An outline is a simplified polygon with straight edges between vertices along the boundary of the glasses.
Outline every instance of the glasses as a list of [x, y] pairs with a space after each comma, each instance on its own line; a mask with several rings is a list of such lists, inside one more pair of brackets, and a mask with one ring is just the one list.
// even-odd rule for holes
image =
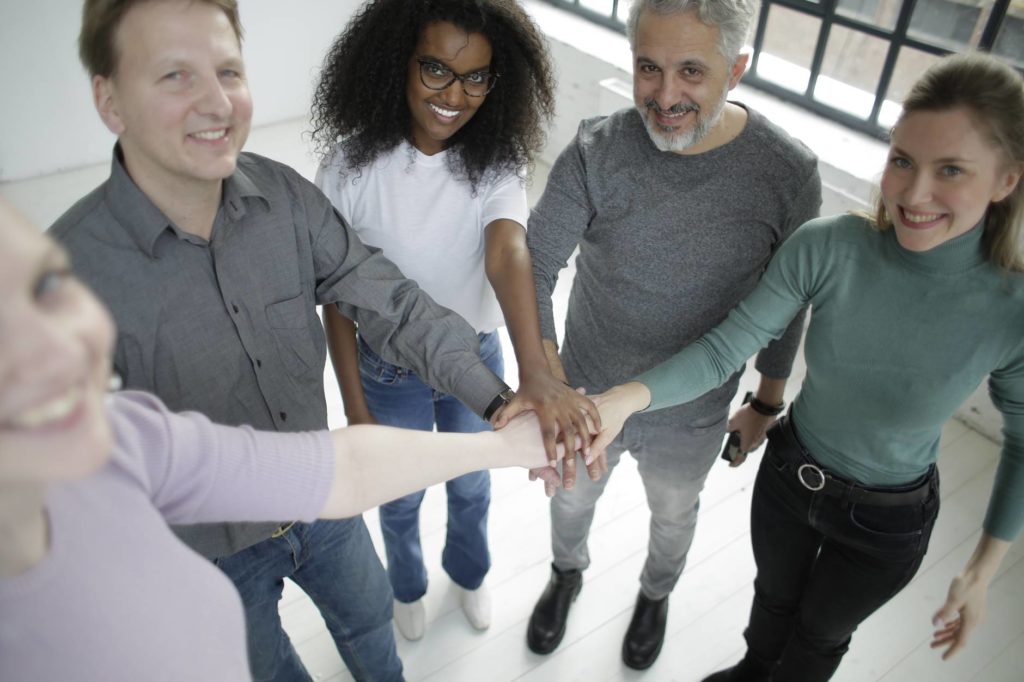
[[444, 65], [433, 61], [418, 58], [420, 78], [424, 86], [432, 90], [441, 91], [451, 86], [454, 82], [459, 81], [465, 94], [472, 97], [482, 97], [490, 92], [496, 83], [498, 74], [487, 71], [480, 71], [462, 75], [456, 74]]

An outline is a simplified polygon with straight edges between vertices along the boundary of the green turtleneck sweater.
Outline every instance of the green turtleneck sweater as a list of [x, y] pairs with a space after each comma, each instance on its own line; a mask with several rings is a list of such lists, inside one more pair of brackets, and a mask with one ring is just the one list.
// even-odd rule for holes
[[845, 215], [811, 221], [798, 230], [778, 251], [756, 289], [716, 328], [670, 359], [636, 378], [651, 390], [651, 410], [690, 401], [727, 380], [751, 355], [782, 333], [791, 319], [809, 302], [812, 310], [805, 346], [807, 373], [793, 408], [793, 418], [802, 441], [823, 467], [866, 485], [900, 485], [921, 477], [936, 459], [942, 426], [987, 376], [993, 401], [1004, 417], [1004, 443], [984, 530], [1000, 539], [1013, 540], [1024, 525], [1024, 274], [1001, 271], [984, 259], [981, 226], [926, 252], [912, 252], [900, 247], [893, 230], [875, 232], [861, 216]]

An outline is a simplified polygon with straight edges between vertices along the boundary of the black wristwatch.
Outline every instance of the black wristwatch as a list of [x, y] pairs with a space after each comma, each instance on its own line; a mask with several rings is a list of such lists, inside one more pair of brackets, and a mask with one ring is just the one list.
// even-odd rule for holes
[[772, 405], [760, 400], [751, 393], [748, 393], [744, 402], [749, 402], [751, 408], [756, 412], [764, 416], [769, 417], [777, 416], [783, 412], [785, 408], [785, 401], [777, 405]]
[[490, 421], [493, 415], [502, 407], [510, 403], [515, 398], [515, 392], [510, 388], [506, 388], [497, 395], [486, 408], [483, 415], [484, 421]]

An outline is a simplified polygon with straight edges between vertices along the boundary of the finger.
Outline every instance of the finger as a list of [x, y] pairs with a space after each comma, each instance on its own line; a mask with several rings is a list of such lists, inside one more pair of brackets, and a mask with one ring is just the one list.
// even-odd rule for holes
[[617, 432], [612, 433], [610, 429], [606, 429], [598, 433], [591, 442], [590, 451], [590, 457], [591, 461], [603, 456], [607, 448], [617, 435]]
[[603, 452], [595, 458], [593, 462], [587, 465], [587, 471], [589, 478], [593, 481], [598, 481], [608, 471], [606, 454]]
[[492, 425], [496, 430], [501, 428], [508, 424], [514, 417], [529, 409], [518, 396], [509, 403], [500, 407], [491, 418]]
[[729, 463], [729, 467], [734, 468], [738, 467], [746, 461], [747, 457], [747, 453], [739, 453], [733, 457], [733, 458]]
[[583, 412], [576, 412], [573, 419], [574, 437], [575, 439], [571, 447], [572, 449], [582, 451], [585, 455], [589, 454], [590, 445], [592, 440], [589, 427], [588, 420]]
[[942, 660], [948, 660], [958, 653], [964, 646], [966, 642], [966, 639], [962, 634], [955, 638], [949, 648], [942, 654]]
[[567, 448], [565, 457], [562, 462], [562, 485], [564, 489], [569, 490], [574, 487], [577, 477], [577, 465], [576, 467], [577, 456], [575, 452]]
[[558, 462], [557, 445], [557, 441], [560, 429], [558, 423], [545, 414], [538, 413], [538, 420], [545, 452], [549, 467], [556, 467]]
[[732, 433], [733, 431], [737, 431], [741, 430], [737, 422], [736, 416], [734, 415], [729, 418], [727, 425], [727, 433]]
[[597, 407], [592, 400], [585, 398], [578, 401], [579, 408], [585, 412], [589, 417], [591, 421], [595, 426], [597, 431], [600, 431], [601, 427], [601, 422], [600, 413]]

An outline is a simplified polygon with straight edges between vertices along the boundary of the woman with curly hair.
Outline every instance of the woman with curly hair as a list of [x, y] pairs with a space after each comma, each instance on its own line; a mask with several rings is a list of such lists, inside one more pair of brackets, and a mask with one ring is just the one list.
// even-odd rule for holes
[[[536, 410], [549, 448], [560, 431], [567, 439], [586, 432], [585, 416], [600, 420], [592, 403], [552, 376], [541, 343], [531, 265], [525, 239], [527, 207], [523, 177], [543, 142], [543, 126], [553, 111], [553, 80], [544, 41], [535, 25], [515, 0], [371, 0], [360, 8], [328, 53], [313, 104], [314, 140], [324, 158], [316, 182], [366, 243], [378, 247], [437, 301], [459, 313], [478, 330], [482, 360], [496, 373], [504, 371], [497, 327], [508, 325], [519, 368], [518, 395], [493, 404], [484, 418], [492, 420], [522, 409]], [[332, 310], [325, 315], [329, 346], [350, 423], [378, 423], [425, 430], [475, 432], [490, 426], [451, 396], [439, 394], [410, 371], [385, 361], [357, 335], [354, 323]], [[462, 607], [472, 626], [483, 630], [490, 625], [490, 599], [483, 581], [490, 565], [486, 528], [491, 482], [483, 471], [447, 481], [448, 523], [442, 566], [460, 589]], [[419, 534], [421, 491], [382, 506], [380, 512], [398, 628], [408, 640], [420, 639], [424, 633], [427, 580]]]

